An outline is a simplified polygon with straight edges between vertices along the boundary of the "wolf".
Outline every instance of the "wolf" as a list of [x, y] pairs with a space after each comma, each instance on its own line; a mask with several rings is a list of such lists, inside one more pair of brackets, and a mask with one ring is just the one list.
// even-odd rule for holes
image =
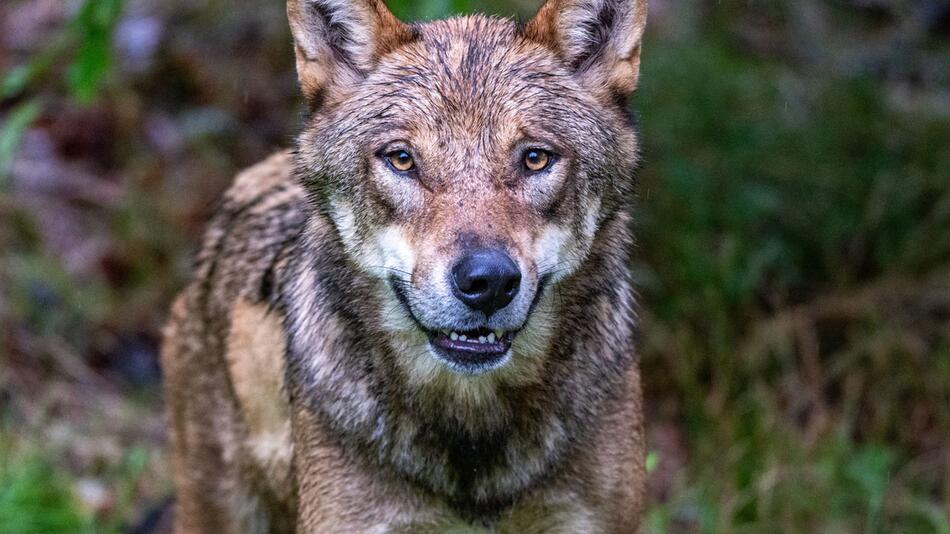
[[181, 533], [274, 532], [398, 532], [623, 533], [636, 531], [644, 505], [645, 466], [640, 377], [635, 353], [636, 303], [631, 275], [633, 194], [639, 142], [627, 101], [637, 84], [646, 11], [645, 0], [550, 0], [527, 22], [475, 15], [411, 25], [396, 19], [381, 0], [288, 0], [300, 87], [309, 110], [295, 146], [239, 174], [211, 222], [198, 253], [193, 280], [173, 303], [162, 351], [176, 493], [175, 530]]

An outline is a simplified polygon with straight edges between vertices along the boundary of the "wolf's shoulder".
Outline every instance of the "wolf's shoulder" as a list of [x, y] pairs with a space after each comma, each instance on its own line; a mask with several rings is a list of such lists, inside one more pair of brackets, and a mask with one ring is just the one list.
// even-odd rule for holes
[[225, 204], [238, 205], [252, 203], [263, 195], [278, 189], [292, 191], [303, 198], [304, 194], [303, 190], [294, 178], [294, 165], [292, 153], [285, 150], [276, 153], [252, 166], [240, 171], [236, 176], [232, 184], [225, 193], [223, 198]]
[[208, 225], [197, 256], [193, 282], [203, 288], [208, 297], [221, 303], [229, 303], [240, 297], [263, 299], [270, 298], [273, 284], [281, 278], [282, 266], [293, 252], [306, 221], [307, 197], [304, 188], [295, 180], [293, 158], [289, 151], [283, 151], [273, 155], [261, 162], [239, 173], [230, 187], [223, 195], [219, 206]]

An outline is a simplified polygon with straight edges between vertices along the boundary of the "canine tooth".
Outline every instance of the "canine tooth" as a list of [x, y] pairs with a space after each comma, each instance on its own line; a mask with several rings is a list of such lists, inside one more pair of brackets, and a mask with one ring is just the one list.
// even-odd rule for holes
[[480, 344], [481, 343], [486, 343], [487, 338], [484, 336], [479, 336], [478, 340]]
[[500, 339], [501, 338], [503, 337], [505, 333], [503, 330], [499, 329], [494, 331], [495, 336]]
[[491, 332], [487, 337], [487, 341], [490, 343], [495, 343], [496, 339], [496, 336], [494, 332]]
[[465, 335], [459, 335], [458, 338], [461, 341], [467, 341], [467, 336]]
[[459, 335], [455, 332], [453, 330], [450, 335], [450, 339], [454, 341], [459, 339]]

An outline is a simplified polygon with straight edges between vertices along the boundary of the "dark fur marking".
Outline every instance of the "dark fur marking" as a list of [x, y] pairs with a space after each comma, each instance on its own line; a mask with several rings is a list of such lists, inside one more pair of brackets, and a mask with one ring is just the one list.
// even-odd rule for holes
[[206, 298], [210, 291], [210, 286], [214, 282], [219, 260], [222, 256], [222, 250], [235, 226], [236, 221], [243, 215], [259, 205], [275, 193], [286, 190], [286, 185], [280, 184], [268, 189], [256, 196], [252, 200], [240, 205], [235, 210], [226, 200], [222, 205], [219, 214], [213, 218], [223, 217], [227, 221], [219, 226], [226, 229], [215, 243], [211, 246], [213, 251], [209, 256], [210, 263], [206, 274], [201, 282], [201, 295], [206, 322], [211, 322], [212, 314], [209, 308], [210, 304]]
[[336, 60], [344, 64], [358, 72], [362, 72], [343, 51], [344, 47], [353, 42], [348, 30], [343, 24], [333, 21], [333, 8], [318, 1], [310, 3], [314, 12], [326, 28], [330, 46]]

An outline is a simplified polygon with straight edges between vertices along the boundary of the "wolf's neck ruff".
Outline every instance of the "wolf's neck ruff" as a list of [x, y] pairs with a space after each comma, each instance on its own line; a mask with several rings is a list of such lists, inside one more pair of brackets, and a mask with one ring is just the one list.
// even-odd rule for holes
[[605, 400], [624, 389], [620, 383], [633, 360], [633, 296], [627, 267], [629, 256], [628, 216], [623, 211], [602, 226], [589, 259], [576, 274], [541, 296], [549, 311], [535, 320], [548, 322], [551, 342], [542, 372], [534, 383], [512, 386], [498, 380], [490, 397], [467, 400], [449, 396], [435, 385], [413, 385], [395, 360], [408, 357], [379, 322], [379, 281], [364, 273], [338, 267], [349, 262], [330, 224], [320, 214], [311, 217], [289, 278], [296, 281], [281, 298], [287, 314], [289, 388], [293, 402], [307, 407], [330, 432], [341, 439], [344, 450], [366, 465], [385, 468], [395, 478], [406, 480], [442, 498], [467, 518], [492, 518], [521, 495], [561, 469], [563, 461], [575, 452], [573, 446], [598, 416]]

